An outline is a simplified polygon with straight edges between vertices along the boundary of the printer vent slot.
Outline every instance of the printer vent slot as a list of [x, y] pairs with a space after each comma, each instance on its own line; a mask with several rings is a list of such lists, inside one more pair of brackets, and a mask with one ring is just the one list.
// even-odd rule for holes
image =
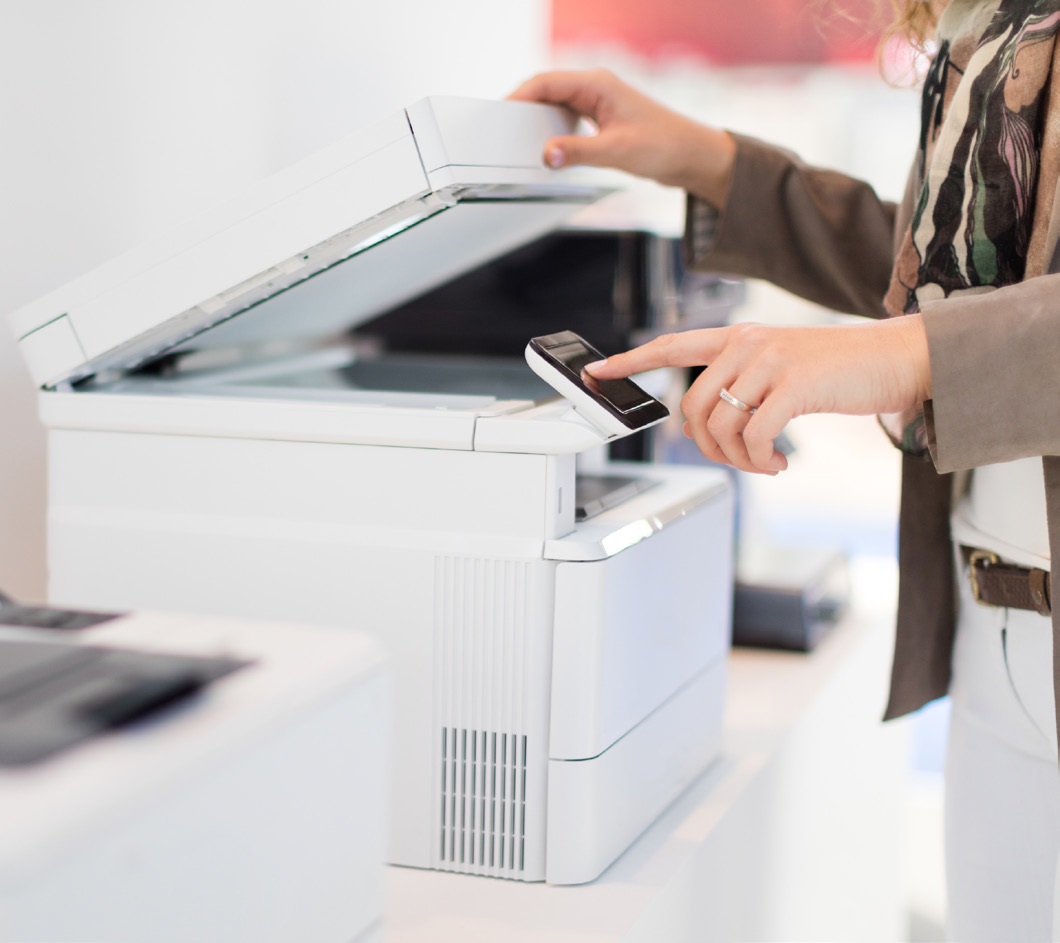
[[441, 805], [439, 847], [440, 864], [450, 869], [497, 875], [522, 873], [525, 863], [525, 800], [527, 739], [525, 735], [446, 727], [441, 734]]
[[528, 743], [527, 700], [530, 637], [535, 634], [539, 596], [535, 571], [523, 561], [440, 555], [435, 561], [434, 604], [434, 682], [435, 740], [434, 865], [443, 870], [507, 877], [520, 877], [525, 870], [527, 832], [534, 836], [534, 822], [526, 826], [527, 757], [534, 744]]

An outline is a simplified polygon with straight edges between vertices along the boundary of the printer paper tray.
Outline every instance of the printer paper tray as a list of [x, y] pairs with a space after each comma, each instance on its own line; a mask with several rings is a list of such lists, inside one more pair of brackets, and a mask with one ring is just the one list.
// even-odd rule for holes
[[698, 777], [718, 753], [721, 745], [725, 670], [724, 659], [720, 657], [602, 755], [588, 760], [570, 761], [550, 759], [548, 781], [548, 816], [546, 882], [554, 884], [577, 884], [594, 880], [646, 827]]
[[[570, 537], [548, 543], [563, 546], [573, 557], [556, 564], [550, 752], [552, 759], [583, 760], [602, 754], [729, 648], [732, 597], [731, 506], [723, 472], [714, 477], [701, 469], [653, 468], [657, 486], [577, 527]], [[642, 531], [652, 539], [621, 547], [622, 537]], [[609, 467], [618, 473], [634, 473], [637, 463], [613, 463]], [[592, 555], [601, 545], [613, 551], [604, 559]], [[575, 549], [586, 553], [580, 560], [572, 555]], [[591, 541], [602, 533], [606, 535], [595, 545]]]

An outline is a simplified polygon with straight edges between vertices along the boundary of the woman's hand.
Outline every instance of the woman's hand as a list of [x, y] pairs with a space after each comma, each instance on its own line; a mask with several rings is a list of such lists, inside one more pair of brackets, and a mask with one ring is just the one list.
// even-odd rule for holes
[[544, 163], [555, 169], [572, 163], [612, 167], [687, 190], [721, 208], [728, 190], [735, 147], [728, 133], [698, 123], [671, 110], [633, 89], [607, 70], [561, 71], [540, 74], [524, 83], [508, 97], [515, 100], [548, 102], [565, 106], [595, 124], [597, 134], [556, 137], [545, 144]]
[[[614, 379], [664, 366], [707, 366], [681, 401], [686, 431], [707, 458], [747, 471], [775, 474], [788, 466], [785, 457], [774, 448], [774, 440], [791, 418], [812, 413], [869, 414], [899, 412], [931, 398], [930, 371], [926, 336], [919, 314], [865, 324], [813, 327], [778, 327], [748, 324], [662, 336], [640, 347], [585, 368], [597, 379]], [[723, 387], [749, 410], [721, 399]]]

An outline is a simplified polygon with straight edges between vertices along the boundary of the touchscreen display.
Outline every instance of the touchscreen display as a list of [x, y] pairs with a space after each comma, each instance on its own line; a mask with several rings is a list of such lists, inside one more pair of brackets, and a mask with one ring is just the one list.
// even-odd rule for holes
[[629, 379], [607, 380], [597, 380], [584, 371], [584, 367], [603, 358], [602, 354], [588, 347], [580, 341], [573, 341], [546, 348], [547, 353], [570, 371], [574, 378], [594, 394], [606, 400], [623, 414], [656, 401]]

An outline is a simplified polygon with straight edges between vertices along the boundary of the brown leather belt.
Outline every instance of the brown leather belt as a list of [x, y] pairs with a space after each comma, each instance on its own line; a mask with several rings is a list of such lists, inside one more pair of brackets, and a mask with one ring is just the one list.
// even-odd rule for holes
[[981, 604], [1035, 611], [1042, 615], [1050, 615], [1050, 572], [1036, 568], [1028, 568], [1003, 562], [996, 553], [962, 545], [960, 551], [962, 559], [967, 567], [973, 598]]

